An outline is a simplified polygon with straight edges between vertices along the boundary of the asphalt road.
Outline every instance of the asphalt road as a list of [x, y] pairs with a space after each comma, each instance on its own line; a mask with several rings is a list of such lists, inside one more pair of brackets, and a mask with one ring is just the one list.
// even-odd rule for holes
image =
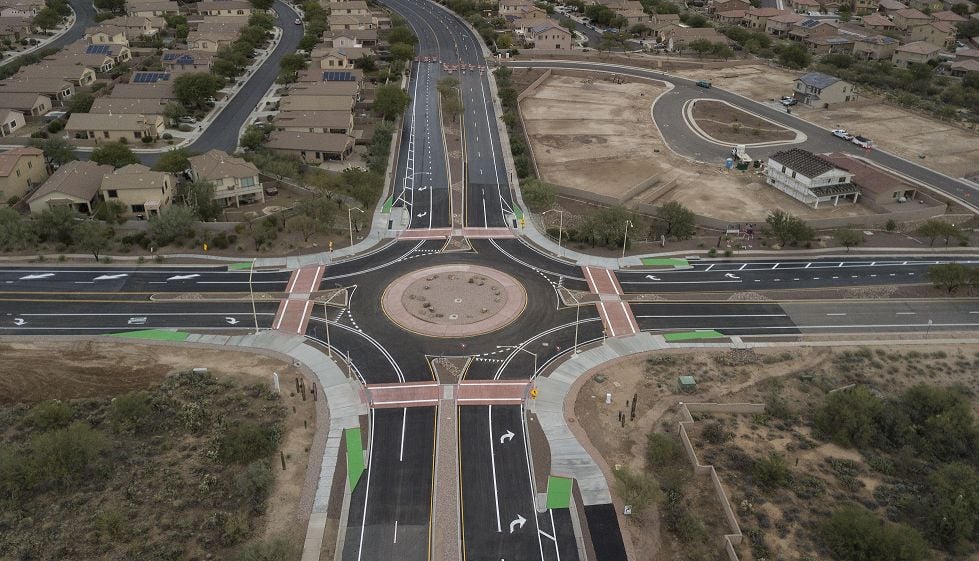
[[342, 557], [344, 561], [369, 561], [385, 559], [397, 559], [405, 561], [428, 561], [430, 554], [431, 509], [434, 478], [435, 422], [437, 411], [435, 407], [417, 407], [404, 409], [377, 409], [372, 412], [371, 433], [369, 439], [367, 470], [352, 493]]
[[[929, 185], [963, 202], [974, 204], [979, 194], [979, 189], [960, 179], [950, 177], [878, 149], [867, 151], [833, 136], [828, 131], [786, 112], [718, 88], [700, 88], [695, 85], [696, 80], [671, 76], [657, 71], [626, 67], [609, 64], [565, 61], [508, 61], [508, 65], [514, 67], [555, 68], [559, 67], [586, 70], [608, 71], [623, 75], [659, 80], [673, 84], [674, 88], [657, 99], [653, 107], [653, 116], [667, 143], [672, 150], [684, 156], [700, 161], [722, 165], [730, 153], [730, 147], [715, 144], [697, 135], [685, 122], [682, 109], [686, 103], [695, 99], [721, 100], [764, 117], [781, 125], [798, 130], [806, 135], [807, 140], [799, 144], [752, 148], [747, 151], [754, 160], [766, 160], [772, 153], [792, 147], [799, 147], [815, 153], [842, 152], [863, 157], [881, 166]], [[788, 92], [772, 92], [772, 97], [776, 98]], [[704, 78], [709, 79], [711, 75], [705, 74]]]
[[24, 266], [22, 267], [0, 268], [0, 295], [12, 293], [77, 293], [138, 293], [145, 294], [167, 292], [283, 292], [290, 277], [290, 271], [229, 271], [224, 267], [110, 268], [100, 267], [58, 267]]

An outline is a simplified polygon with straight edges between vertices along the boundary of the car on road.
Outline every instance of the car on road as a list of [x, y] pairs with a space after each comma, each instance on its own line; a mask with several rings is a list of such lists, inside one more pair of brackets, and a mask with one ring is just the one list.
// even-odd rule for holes
[[696, 86], [708, 89], [711, 88], [711, 82], [708, 80], [699, 80], [696, 82]]
[[833, 135], [844, 140], [849, 141], [853, 139], [853, 136], [848, 133], [845, 129], [837, 129], [832, 131]]
[[189, 124], [195, 124], [198, 122], [197, 119], [191, 116], [183, 116], [178, 119], [179, 124], [180, 123]]
[[871, 139], [857, 135], [854, 135], [851, 141], [862, 148], [868, 149], [873, 147], [873, 143]]
[[294, 21], [294, 24], [297, 25], [302, 25], [302, 21], [300, 18], [296, 18]]
[[787, 107], [795, 105], [799, 102], [797, 99], [791, 96], [784, 96], [779, 100], [782, 105]]

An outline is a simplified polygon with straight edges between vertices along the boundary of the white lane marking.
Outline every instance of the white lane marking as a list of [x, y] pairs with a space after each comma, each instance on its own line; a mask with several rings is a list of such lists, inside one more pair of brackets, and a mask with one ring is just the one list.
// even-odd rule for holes
[[[403, 461], [404, 445], [406, 428], [406, 424], [407, 408], [404, 408], [403, 413], [403, 422], [401, 434], [401, 440], [399, 457], [399, 461]], [[396, 537], [395, 542], [396, 544]]]
[[662, 319], [699, 318], [725, 318], [729, 317], [733, 318], [764, 317], [788, 317], [788, 314], [703, 314], [699, 314], [697, 315], [644, 315], [636, 316], [637, 318]]
[[554, 534], [554, 544], [556, 557], [557, 561], [561, 560], [558, 544], [556, 537], [557, 533], [556, 532], [556, 527], [553, 516], [553, 509], [548, 510], [552, 526], [552, 531]]
[[896, 312], [896, 315], [915, 315], [918, 313], [914, 312]]
[[495, 464], [495, 454], [493, 437], [492, 416], [492, 405], [488, 405], [488, 415], [489, 425], [488, 427], [489, 441], [491, 452], [491, 463], [493, 482], [494, 497], [495, 501], [497, 530], [498, 534], [502, 532], [501, 522], [496, 471]]
[[291, 300], [285, 299], [281, 314], [278, 318], [274, 325], [273, 329], [278, 330], [287, 314], [288, 310]]
[[[372, 434], [369, 434], [369, 446], [368, 459], [367, 478], [362, 519], [361, 532], [357, 558], [360, 561], [362, 557], [364, 537], [366, 526], [366, 521], [368, 506], [371, 479], [373, 462], [372, 460], [374, 439]], [[371, 432], [372, 432], [374, 415], [372, 410], [369, 414]]]
[[830, 316], [845, 316], [848, 314], [844, 313], [828, 313], [825, 315]]
[[398, 531], [398, 521], [396, 520], [395, 522], [393, 543], [397, 543]]

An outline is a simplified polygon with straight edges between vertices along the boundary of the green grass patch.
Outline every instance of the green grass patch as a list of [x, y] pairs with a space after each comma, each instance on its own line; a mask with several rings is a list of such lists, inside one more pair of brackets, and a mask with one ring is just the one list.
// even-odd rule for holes
[[676, 258], [641, 258], [642, 264], [648, 266], [661, 266], [684, 267], [688, 267], [689, 263], [686, 259]]
[[550, 509], [559, 508], [569, 508], [573, 482], [571, 478], [555, 476], [548, 476], [546, 508]]
[[240, 263], [236, 263], [228, 265], [228, 270], [231, 271], [241, 270], [248, 269], [252, 267], [252, 262], [242, 262]]
[[700, 331], [681, 332], [665, 334], [664, 337], [667, 342], [687, 341], [691, 340], [717, 338], [725, 338], [727, 336], [715, 330], [704, 330]]
[[393, 199], [393, 195], [388, 197], [385, 201], [383, 205], [382, 212], [385, 213], [390, 213], [391, 210], [393, 205], [394, 200]]
[[159, 329], [142, 330], [109, 334], [109, 336], [115, 337], [136, 339], [170, 341], [185, 341], [190, 334], [182, 332]]
[[344, 431], [346, 450], [347, 472], [348, 479], [351, 489], [355, 488], [365, 469], [361, 432], [360, 428], [349, 428]]

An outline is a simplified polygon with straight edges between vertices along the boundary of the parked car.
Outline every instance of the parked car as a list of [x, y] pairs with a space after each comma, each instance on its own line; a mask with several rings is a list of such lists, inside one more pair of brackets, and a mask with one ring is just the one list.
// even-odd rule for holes
[[263, 192], [264, 190], [265, 195], [272, 196], [274, 196], [278, 194], [278, 189], [274, 186], [268, 185], [263, 187]]
[[853, 136], [851, 142], [863, 148], [869, 149], [873, 147], [873, 143], [871, 139], [857, 135]]
[[297, 25], [302, 25], [302, 21], [300, 18], [296, 18], [294, 21], [294, 24]]
[[845, 129], [837, 129], [832, 131], [833, 135], [844, 140], [849, 141], [853, 139], [853, 136], [848, 133]]
[[183, 116], [178, 119], [179, 124], [180, 123], [191, 124], [195, 124], [198, 122], [197, 119], [191, 116]]
[[696, 83], [697, 86], [708, 89], [711, 88], [711, 82], [708, 80], [698, 80]]
[[798, 102], [798, 100], [794, 98], [790, 97], [784, 97], [779, 101], [782, 105], [787, 107], [796, 105]]

